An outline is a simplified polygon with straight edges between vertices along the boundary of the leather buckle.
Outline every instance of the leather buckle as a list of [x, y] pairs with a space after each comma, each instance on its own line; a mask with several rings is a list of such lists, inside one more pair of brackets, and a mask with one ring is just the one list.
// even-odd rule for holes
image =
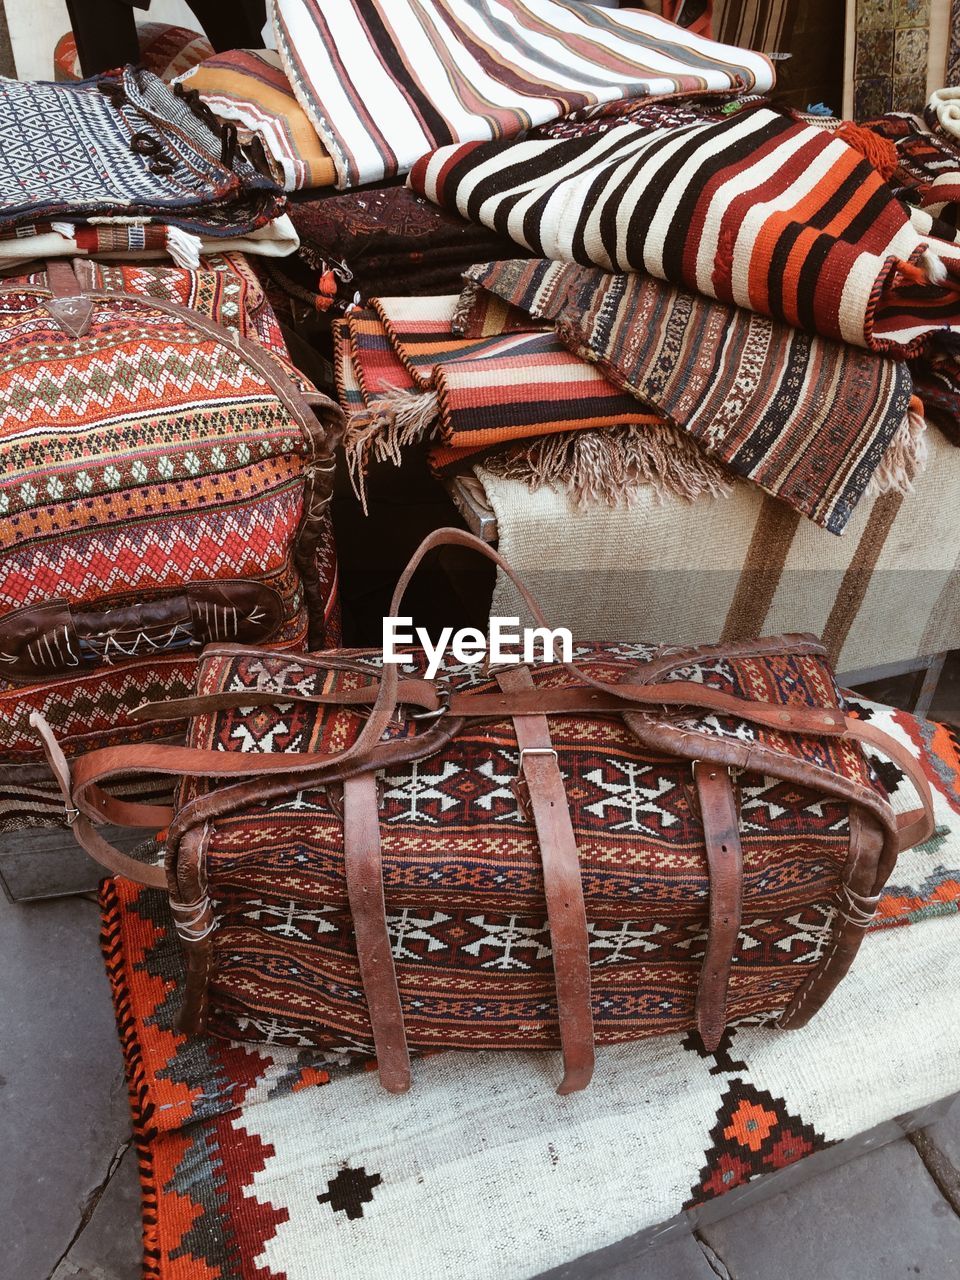
[[535, 756], [552, 756], [558, 760], [558, 754], [556, 750], [552, 748], [523, 748], [520, 752], [520, 756], [519, 763], [522, 768], [524, 757], [528, 755]]
[[439, 695], [441, 701], [441, 705], [438, 709], [431, 711], [423, 711], [411, 714], [409, 718], [415, 721], [434, 721], [440, 719], [450, 711], [450, 697], [448, 693]]

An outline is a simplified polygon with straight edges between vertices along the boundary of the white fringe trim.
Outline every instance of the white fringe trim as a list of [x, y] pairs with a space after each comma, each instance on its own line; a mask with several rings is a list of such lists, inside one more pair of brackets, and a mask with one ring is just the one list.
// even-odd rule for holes
[[926, 439], [926, 422], [922, 415], [911, 408], [899, 430], [892, 440], [879, 465], [873, 474], [866, 490], [866, 496], [876, 496], [889, 492], [909, 493], [913, 488], [915, 478], [925, 470], [928, 459], [928, 451]]

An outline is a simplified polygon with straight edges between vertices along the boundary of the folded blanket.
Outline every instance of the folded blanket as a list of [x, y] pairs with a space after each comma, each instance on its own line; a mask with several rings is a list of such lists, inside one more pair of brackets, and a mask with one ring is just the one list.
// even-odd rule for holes
[[772, 64], [761, 54], [723, 46], [645, 11], [615, 10], [560, 0], [272, 0], [277, 45], [293, 88], [333, 158], [341, 188], [404, 174], [421, 155], [445, 143], [507, 137], [589, 105], [626, 98], [708, 90], [769, 90], [774, 82]]
[[458, 313], [459, 328], [469, 332], [474, 310], [486, 314], [488, 294], [555, 326], [556, 335], [571, 350], [595, 363], [613, 383], [634, 395], [692, 437], [708, 455], [836, 534], [841, 532], [873, 477], [901, 490], [908, 487], [922, 460], [922, 421], [910, 410], [911, 380], [905, 364], [813, 336], [744, 310], [685, 293], [641, 273], [617, 274], [550, 261], [518, 261], [474, 267]]
[[944, 132], [960, 139], [960, 87], [948, 87], [933, 92], [928, 100], [927, 109], [927, 114], [933, 117]]
[[[570, 352], [550, 329], [527, 320], [526, 331], [514, 331], [504, 322], [495, 333], [494, 314], [507, 321], [503, 308], [486, 308], [485, 320], [470, 339], [458, 336], [452, 329], [459, 298], [381, 298], [334, 325], [338, 393], [349, 418], [344, 447], [357, 495], [365, 502], [364, 475], [370, 460], [399, 460], [402, 448], [432, 438], [441, 443], [433, 464], [439, 469], [498, 450], [514, 441], [535, 441], [540, 454], [525, 452], [517, 467], [527, 473], [538, 456], [540, 482], [564, 484], [580, 501], [599, 496], [610, 502], [629, 501], [637, 486], [652, 479], [687, 498], [726, 490], [722, 471], [633, 395], [612, 385], [598, 368]], [[570, 440], [581, 434], [592, 437], [578, 448]]]
[[916, 231], [906, 210], [870, 162], [840, 135], [791, 118], [761, 104], [721, 119], [659, 129], [625, 125], [598, 136], [475, 143], [446, 147], [420, 160], [411, 172], [412, 187], [436, 202], [513, 239], [539, 256], [617, 271], [642, 271], [682, 287], [833, 339], [897, 355], [916, 354], [934, 329], [960, 325], [960, 273], [952, 260], [957, 251]]
[[279, 287], [320, 315], [333, 319], [377, 296], [443, 295], [460, 291], [463, 272], [473, 264], [517, 255], [516, 246], [508, 239], [444, 210], [400, 185], [290, 202], [290, 217], [301, 242], [297, 256], [275, 264], [271, 272]]
[[259, 142], [279, 181], [286, 191], [333, 186], [336, 168], [316, 131], [297, 100], [281, 66], [278, 53], [271, 50], [231, 50], [208, 58], [179, 77], [177, 82], [196, 92], [218, 119], [236, 124], [243, 143]]
[[[129, 68], [72, 85], [0, 79], [0, 255], [7, 261], [24, 258], [27, 246], [41, 253], [169, 251], [181, 265], [198, 266], [203, 241], [244, 242], [255, 252], [258, 232], [267, 246], [277, 245], [270, 229], [283, 211], [283, 192], [238, 152], [233, 132], [219, 130], [215, 122], [148, 72]], [[285, 252], [295, 247], [288, 237]]]

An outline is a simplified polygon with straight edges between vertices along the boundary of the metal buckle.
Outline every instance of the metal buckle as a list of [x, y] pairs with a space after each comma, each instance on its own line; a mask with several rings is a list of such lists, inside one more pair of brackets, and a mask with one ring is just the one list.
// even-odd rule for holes
[[448, 693], [443, 695], [438, 695], [441, 699], [441, 705], [437, 710], [415, 713], [411, 713], [410, 719], [416, 721], [432, 721], [440, 719], [450, 711], [450, 697]]
[[81, 812], [78, 808], [69, 807], [65, 807], [65, 812], [68, 824], [72, 826], [80, 816]]
[[519, 765], [522, 770], [524, 757], [528, 755], [535, 756], [553, 756], [555, 760], [558, 760], [558, 754], [556, 750], [552, 748], [526, 748], [520, 750]]

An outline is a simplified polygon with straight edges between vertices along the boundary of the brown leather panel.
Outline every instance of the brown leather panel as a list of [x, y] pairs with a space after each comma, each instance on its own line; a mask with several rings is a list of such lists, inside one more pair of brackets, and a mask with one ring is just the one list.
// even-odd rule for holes
[[362, 984], [368, 1006], [381, 1083], [391, 1093], [405, 1093], [411, 1085], [410, 1064], [401, 1005], [387, 924], [383, 886], [377, 788], [375, 775], [367, 773], [344, 782], [344, 835], [345, 867], [348, 895], [353, 920]]
[[[557, 755], [552, 745], [545, 715], [522, 715], [513, 718], [520, 754], [520, 768], [526, 786], [541, 853], [556, 988], [564, 1074], [557, 1093], [565, 1095], [584, 1089], [592, 1077], [595, 1059], [589, 956], [589, 940], [580, 870], [579, 853]], [[532, 678], [526, 666], [499, 671], [496, 679], [509, 696], [532, 685]]]
[[238, 580], [187, 584], [174, 594], [136, 604], [100, 610], [81, 608], [61, 599], [19, 610], [0, 619], [0, 678], [32, 682], [76, 674], [81, 668], [179, 651], [185, 648], [201, 649], [211, 641], [230, 637], [240, 641], [266, 641], [277, 631], [284, 618], [284, 604], [278, 592], [262, 583]]
[[699, 760], [693, 768], [703, 826], [710, 885], [708, 941], [700, 975], [696, 1003], [697, 1027], [706, 1049], [712, 1053], [718, 1047], [727, 1024], [727, 994], [731, 969], [740, 932], [743, 883], [743, 863], [739, 829], [739, 813], [729, 770], [722, 766]]
[[[163, 867], [143, 863], [121, 852], [100, 836], [91, 823], [74, 806], [69, 765], [49, 726], [43, 717], [36, 712], [31, 715], [30, 723], [40, 737], [50, 766], [60, 788], [75, 839], [91, 856], [114, 874], [121, 874], [136, 882], [153, 887], [167, 888], [167, 878]], [[125, 806], [129, 809], [152, 810], [151, 806]]]

